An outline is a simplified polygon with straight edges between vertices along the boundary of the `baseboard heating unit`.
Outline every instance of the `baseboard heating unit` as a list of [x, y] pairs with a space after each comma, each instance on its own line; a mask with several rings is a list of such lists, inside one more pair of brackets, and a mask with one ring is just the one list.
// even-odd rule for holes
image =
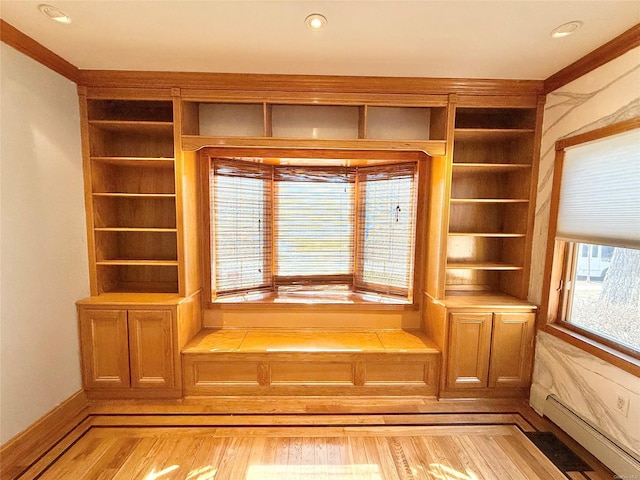
[[640, 478], [640, 459], [635, 455], [617, 444], [603, 432], [584, 419], [564, 404], [555, 396], [539, 385], [533, 385], [531, 392], [531, 405], [540, 415], [544, 415], [557, 425], [617, 475], [621, 478]]

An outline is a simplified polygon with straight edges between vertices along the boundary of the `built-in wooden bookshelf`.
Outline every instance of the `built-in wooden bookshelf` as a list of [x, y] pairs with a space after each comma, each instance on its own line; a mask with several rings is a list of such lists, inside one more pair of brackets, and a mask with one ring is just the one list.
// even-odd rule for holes
[[534, 166], [534, 144], [537, 113], [536, 108], [507, 108], [461, 107], [456, 108], [455, 120], [446, 273], [446, 291], [472, 291], [504, 293], [520, 298], [526, 298], [526, 288], [528, 284], [528, 258], [530, 238], [529, 221], [532, 210], [532, 174]]
[[95, 270], [91, 292], [97, 295], [109, 292], [139, 292], [178, 293], [178, 270], [173, 105], [172, 99], [160, 100], [96, 99], [90, 98], [86, 100], [89, 160], [88, 209], [92, 229], [90, 236], [93, 249], [90, 253]]
[[[81, 87], [87, 211], [92, 298], [79, 303], [82, 322], [85, 381], [96, 397], [180, 396], [184, 365], [177, 354], [195, 334], [207, 309], [199, 302], [205, 245], [201, 245], [202, 215], [200, 148], [218, 146], [223, 155], [251, 156], [255, 152], [271, 152], [276, 156], [290, 152], [308, 158], [323, 154], [333, 159], [402, 157], [420, 152], [426, 163], [422, 188], [429, 219], [425, 234], [429, 240], [415, 248], [424, 273], [423, 294], [404, 314], [409, 325], [421, 326], [440, 352], [438, 380], [438, 396], [525, 396], [530, 375], [535, 307], [527, 299], [541, 110], [537, 95], [409, 94], [299, 92]], [[109, 371], [113, 354], [129, 358], [106, 376], [117, 378], [119, 384], [103, 388], [91, 366], [101, 365]], [[162, 318], [153, 316], [166, 302], [178, 306], [187, 296], [194, 300], [181, 312], [164, 313]], [[141, 382], [138, 370], [146, 362], [158, 372], [158, 384]], [[259, 306], [236, 306], [249, 324], [265, 313]], [[407, 375], [386, 358], [381, 366], [401, 383]], [[153, 350], [171, 345], [173, 357], [156, 357]], [[115, 331], [123, 338], [114, 348], [111, 341]], [[149, 335], [134, 339], [144, 325]], [[282, 364], [286, 372], [302, 363]], [[318, 309], [319, 318], [328, 315], [329, 310]], [[221, 382], [219, 392], [230, 386]], [[310, 360], [302, 354], [300, 363]]]

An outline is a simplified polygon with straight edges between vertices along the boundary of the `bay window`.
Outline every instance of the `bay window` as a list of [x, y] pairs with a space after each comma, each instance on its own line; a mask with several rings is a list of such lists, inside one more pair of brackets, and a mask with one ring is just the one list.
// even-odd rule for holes
[[211, 158], [209, 173], [209, 203], [211, 294], [214, 301], [240, 295], [256, 294], [254, 298], [262, 298], [259, 293], [276, 295], [294, 290], [308, 294], [312, 291], [366, 293], [389, 297], [391, 304], [400, 300], [411, 304], [413, 293], [418, 169], [415, 162], [352, 166], [319, 165], [308, 162], [298, 165], [265, 163], [263, 159]]

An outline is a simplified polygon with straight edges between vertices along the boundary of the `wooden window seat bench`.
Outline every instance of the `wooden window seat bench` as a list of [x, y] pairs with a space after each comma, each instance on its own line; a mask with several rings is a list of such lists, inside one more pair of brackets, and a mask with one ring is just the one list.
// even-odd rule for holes
[[440, 352], [434, 344], [423, 332], [415, 330], [368, 330], [362, 331], [301, 329], [297, 330], [271, 329], [204, 329], [182, 351], [184, 396], [247, 395], [410, 395], [433, 396], [437, 395]]

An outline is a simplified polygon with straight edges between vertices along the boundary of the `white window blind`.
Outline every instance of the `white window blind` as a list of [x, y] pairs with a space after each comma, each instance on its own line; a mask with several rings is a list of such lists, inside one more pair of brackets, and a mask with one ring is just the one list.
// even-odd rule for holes
[[242, 163], [226, 160], [214, 159], [211, 171], [211, 211], [213, 215], [211, 223], [212, 244], [211, 248], [212, 272], [215, 272], [215, 284], [212, 289], [220, 294], [265, 288], [272, 286], [271, 257], [271, 169], [258, 164]]
[[350, 168], [308, 167], [276, 167], [274, 175], [275, 201], [275, 269], [279, 284], [293, 282], [303, 277], [328, 280], [341, 276], [351, 276], [353, 272], [354, 200], [355, 170]]
[[359, 204], [358, 221], [361, 226], [358, 240], [355, 283], [357, 287], [385, 293], [408, 295], [411, 290], [413, 282], [415, 240], [417, 169], [414, 163], [362, 168], [358, 170], [359, 192]]
[[561, 240], [574, 241], [625, 247], [640, 248], [640, 129], [637, 129], [566, 149], [562, 173], [556, 238]]
[[210, 176], [211, 254], [212, 290], [218, 295], [247, 292], [252, 290], [273, 289], [285, 285], [316, 285], [339, 284], [360, 290], [410, 297], [413, 282], [416, 216], [417, 165], [413, 163], [354, 168], [321, 166], [268, 166], [256, 162], [231, 159], [212, 159]]

